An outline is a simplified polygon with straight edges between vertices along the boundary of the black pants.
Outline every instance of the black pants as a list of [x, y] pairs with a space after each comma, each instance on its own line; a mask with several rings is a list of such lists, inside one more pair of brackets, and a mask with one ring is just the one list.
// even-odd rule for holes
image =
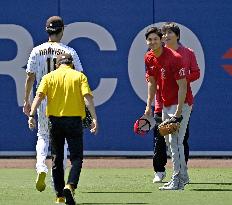
[[63, 196], [63, 190], [65, 185], [64, 176], [63, 161], [64, 157], [63, 152], [64, 154], [64, 143], [66, 138], [68, 145], [70, 154], [71, 168], [69, 174], [67, 184], [73, 185], [75, 189], [78, 183], [82, 167], [83, 157], [83, 137], [82, 122], [81, 117], [59, 117], [49, 116], [49, 126], [51, 146], [52, 160], [52, 173], [54, 182], [54, 186], [57, 196], [59, 197]]
[[[157, 122], [154, 128], [154, 133], [153, 142], [154, 148], [153, 163], [153, 167], [155, 172], [164, 172], [165, 170], [165, 166], [167, 162], [167, 158], [166, 145], [165, 139], [162, 135], [161, 137], [158, 130], [158, 126], [162, 121], [162, 113], [156, 113], [155, 116], [156, 122]], [[188, 124], [184, 138], [183, 144], [184, 146], [184, 151], [186, 164], [187, 164], [189, 157], [189, 147], [188, 143], [189, 135], [189, 124]]]

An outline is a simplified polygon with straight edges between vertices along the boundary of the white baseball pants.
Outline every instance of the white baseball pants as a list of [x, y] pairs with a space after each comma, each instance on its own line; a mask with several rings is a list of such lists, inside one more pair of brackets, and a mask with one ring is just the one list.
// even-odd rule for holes
[[[187, 105], [189, 104], [184, 104], [182, 111], [183, 120], [182, 121], [180, 126], [179, 131], [166, 137], [166, 142], [167, 144], [170, 148], [172, 161], [173, 163], [173, 174], [172, 178], [174, 179], [178, 177], [183, 180], [184, 180], [189, 177], [188, 176], [187, 167], [185, 160], [184, 149], [183, 142], [187, 126], [190, 116], [192, 108], [192, 106]], [[162, 113], [162, 120], [164, 120], [168, 118], [173, 116], [176, 110], [177, 105], [173, 105], [169, 107], [164, 107]]]

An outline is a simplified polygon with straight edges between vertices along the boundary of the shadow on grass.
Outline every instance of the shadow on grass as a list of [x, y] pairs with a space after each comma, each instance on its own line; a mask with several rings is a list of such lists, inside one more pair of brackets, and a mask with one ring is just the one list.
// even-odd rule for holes
[[212, 189], [206, 188], [208, 189], [190, 189], [190, 191], [216, 191], [221, 192], [228, 191], [232, 191], [232, 189]]
[[197, 183], [189, 183], [190, 185], [193, 184], [193, 185], [196, 184], [204, 184], [208, 185], [206, 184], [211, 185], [209, 184], [216, 185], [232, 185], [232, 183], [224, 183], [220, 182], [222, 183], [218, 182], [217, 183], [211, 182], [201, 182]]
[[123, 192], [125, 191], [119, 192], [107, 191], [103, 192], [105, 191], [97, 191], [95, 192], [83, 192], [81, 193], [95, 194], [102, 194], [100, 193], [105, 194], [109, 194], [107, 193], [112, 194], [125, 194], [123, 193], [127, 194], [129, 193], [136, 194], [149, 194], [153, 192]]
[[78, 203], [78, 205], [92, 205], [97, 204], [101, 204], [105, 205], [103, 204], [108, 205], [120, 204], [124, 205], [125, 204], [137, 205], [144, 204], [149, 204], [147, 203]]

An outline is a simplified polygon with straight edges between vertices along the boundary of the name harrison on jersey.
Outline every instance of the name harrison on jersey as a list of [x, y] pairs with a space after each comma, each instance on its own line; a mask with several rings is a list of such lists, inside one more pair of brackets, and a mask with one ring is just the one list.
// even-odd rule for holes
[[59, 55], [65, 53], [65, 51], [61, 49], [59, 49], [48, 47], [50, 48], [39, 50], [39, 54], [40, 56], [45, 55]]

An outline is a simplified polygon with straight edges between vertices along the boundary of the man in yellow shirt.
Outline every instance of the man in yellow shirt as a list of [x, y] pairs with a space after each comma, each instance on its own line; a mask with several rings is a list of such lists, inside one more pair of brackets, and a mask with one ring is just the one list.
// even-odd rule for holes
[[[47, 103], [46, 114], [49, 119], [49, 126], [52, 156], [52, 172], [55, 190], [58, 198], [65, 197], [65, 203], [71, 205], [76, 205], [73, 194], [78, 185], [83, 159], [83, 139], [82, 120], [85, 116], [85, 101], [93, 119], [90, 132], [96, 134], [98, 130], [97, 118], [93, 101], [93, 96], [88, 84], [87, 78], [84, 74], [73, 69], [72, 56], [69, 54], [62, 54], [57, 57], [57, 69], [44, 76], [43, 77], [39, 86], [35, 97], [33, 101], [28, 122], [29, 128], [32, 129], [36, 127], [36, 122], [34, 116], [37, 108], [45, 97], [47, 97]], [[71, 167], [67, 183], [65, 186], [63, 164], [64, 142], [66, 138], [69, 147], [70, 155]]]

